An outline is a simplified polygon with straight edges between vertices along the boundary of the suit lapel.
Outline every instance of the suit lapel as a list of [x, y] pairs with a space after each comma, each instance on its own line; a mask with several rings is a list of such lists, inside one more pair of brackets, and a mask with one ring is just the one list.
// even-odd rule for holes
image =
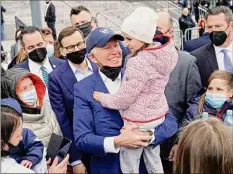
[[206, 57], [213, 72], [214, 71], [215, 71], [219, 69], [217, 59], [215, 52], [215, 51], [214, 47], [212, 43], [209, 43], [207, 46], [207, 54], [206, 56], [208, 57]]
[[94, 86], [94, 91], [102, 92], [105, 93], [109, 93], [109, 92], [102, 79], [98, 71], [94, 72], [94, 77], [93, 78], [94, 84], [93, 88]]
[[54, 59], [49, 58], [49, 61], [51, 66], [53, 70], [57, 67], [57, 64], [52, 60]]
[[67, 61], [62, 65], [60, 65], [64, 67], [59, 71], [59, 73], [61, 77], [61, 79], [64, 83], [66, 87], [73, 95], [74, 91], [74, 87], [73, 89], [74, 84], [78, 81], [77, 80], [68, 63], [68, 61]]

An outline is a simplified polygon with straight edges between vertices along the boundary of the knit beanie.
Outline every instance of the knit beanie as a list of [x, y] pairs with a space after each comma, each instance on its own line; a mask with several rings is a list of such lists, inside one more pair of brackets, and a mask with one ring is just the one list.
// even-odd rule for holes
[[138, 7], [125, 19], [121, 27], [121, 31], [125, 33], [138, 40], [142, 41], [146, 43], [153, 43], [153, 38], [155, 34], [157, 25], [157, 15], [153, 9], [146, 7]]

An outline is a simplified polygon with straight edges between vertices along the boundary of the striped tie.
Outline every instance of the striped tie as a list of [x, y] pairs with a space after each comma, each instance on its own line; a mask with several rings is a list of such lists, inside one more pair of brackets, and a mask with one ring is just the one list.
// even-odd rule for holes
[[41, 67], [43, 80], [47, 88], [48, 88], [48, 71], [47, 73], [46, 67], [42, 66]]

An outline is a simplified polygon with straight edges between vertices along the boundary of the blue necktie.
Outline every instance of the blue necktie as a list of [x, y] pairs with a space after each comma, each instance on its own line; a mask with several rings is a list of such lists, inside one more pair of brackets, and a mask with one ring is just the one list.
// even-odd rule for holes
[[47, 73], [46, 67], [42, 66], [41, 67], [43, 80], [47, 88], [48, 88], [48, 71]]
[[227, 50], [225, 49], [222, 50], [222, 51], [224, 55], [224, 65], [225, 71], [232, 72], [233, 72], [233, 67], [230, 56], [227, 54]]

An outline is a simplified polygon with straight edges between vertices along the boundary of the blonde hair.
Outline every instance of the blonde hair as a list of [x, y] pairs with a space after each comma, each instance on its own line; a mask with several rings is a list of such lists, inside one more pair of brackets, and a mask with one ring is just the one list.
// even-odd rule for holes
[[[233, 74], [231, 72], [221, 71], [220, 70], [218, 71], [213, 72], [208, 80], [207, 84], [207, 88], [209, 86], [212, 80], [216, 79], [220, 79], [226, 81], [226, 85], [230, 88], [228, 89], [233, 89]], [[205, 101], [205, 97], [206, 93], [204, 93], [200, 98], [198, 109], [199, 113], [201, 114], [203, 112], [203, 108]]]
[[204, 119], [194, 121], [184, 128], [183, 132], [181, 134], [178, 145], [174, 163], [174, 173], [179, 174], [201, 173], [210, 174], [233, 173], [233, 133], [231, 129], [223, 124], [221, 121], [211, 116], [208, 120]]
[[16, 64], [23, 62], [27, 57], [27, 55], [23, 49], [24, 48], [21, 48], [18, 55], [17, 54], [16, 60]]

